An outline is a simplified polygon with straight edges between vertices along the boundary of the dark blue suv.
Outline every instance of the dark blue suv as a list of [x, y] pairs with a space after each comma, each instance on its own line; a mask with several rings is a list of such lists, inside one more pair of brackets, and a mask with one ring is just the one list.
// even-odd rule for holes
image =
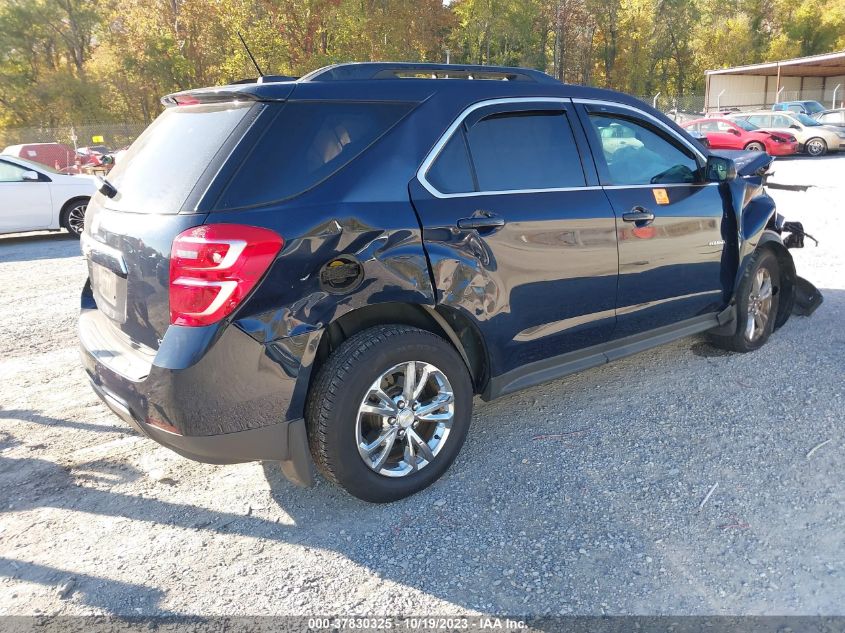
[[79, 325], [83, 362], [96, 392], [115, 412], [145, 435], [192, 459], [215, 463], [276, 459], [292, 481], [310, 483], [312, 458], [324, 475], [361, 499], [380, 502], [403, 498], [434, 482], [455, 459], [469, 430], [473, 397], [493, 398], [695, 333], [710, 331], [716, 343], [739, 352], [758, 348], [792, 311], [799, 280], [781, 237], [784, 226], [762, 184], [770, 158], [763, 154], [715, 156], [666, 117], [636, 99], [611, 91], [565, 85], [537, 71], [499, 67], [375, 63], [329, 66], [293, 82], [263, 78], [255, 82], [179, 93], [163, 98], [166, 110], [128, 150], [88, 207], [82, 246], [89, 268]]

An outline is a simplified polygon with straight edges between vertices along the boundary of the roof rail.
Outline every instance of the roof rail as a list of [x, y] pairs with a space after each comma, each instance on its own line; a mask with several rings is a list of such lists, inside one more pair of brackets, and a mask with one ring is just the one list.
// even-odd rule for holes
[[337, 64], [318, 69], [302, 77], [299, 81], [333, 81], [415, 78], [450, 79], [488, 79], [512, 81], [531, 81], [539, 83], [559, 83], [556, 79], [538, 70], [514, 67], [450, 64], [399, 62], [362, 62]]

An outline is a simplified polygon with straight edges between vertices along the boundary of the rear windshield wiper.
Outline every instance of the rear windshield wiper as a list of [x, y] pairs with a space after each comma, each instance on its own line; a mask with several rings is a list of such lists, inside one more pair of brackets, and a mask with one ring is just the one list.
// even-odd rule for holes
[[105, 177], [98, 175], [96, 176], [100, 182], [99, 192], [110, 198], [113, 198], [117, 195], [118, 191], [115, 186], [108, 181]]

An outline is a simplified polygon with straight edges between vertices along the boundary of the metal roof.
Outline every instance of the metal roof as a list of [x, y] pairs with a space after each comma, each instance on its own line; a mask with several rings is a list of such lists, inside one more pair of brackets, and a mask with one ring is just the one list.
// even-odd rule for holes
[[791, 59], [772, 62], [705, 71], [705, 75], [744, 75], [771, 76], [779, 73], [783, 76], [797, 76], [828, 77], [832, 76], [845, 75], [845, 51], [831, 53]]

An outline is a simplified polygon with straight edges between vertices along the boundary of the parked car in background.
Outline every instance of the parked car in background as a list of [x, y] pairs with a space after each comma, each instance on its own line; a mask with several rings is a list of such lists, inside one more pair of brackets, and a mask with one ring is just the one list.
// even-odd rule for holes
[[801, 100], [797, 101], [790, 101], [773, 104], [772, 109], [774, 111], [786, 111], [804, 114], [811, 116], [825, 110], [825, 107], [817, 101], [811, 100]]
[[829, 110], [816, 114], [814, 117], [818, 122], [824, 125], [840, 128], [845, 128], [845, 108], [839, 108], [837, 109]]
[[71, 146], [59, 143], [32, 143], [7, 146], [1, 154], [17, 157], [43, 165], [58, 171], [62, 171], [74, 166], [77, 158], [75, 151]]
[[732, 120], [721, 118], [706, 118], [688, 122], [681, 126], [690, 131], [694, 131], [706, 136], [710, 147], [714, 149], [728, 149], [754, 151], [764, 151], [773, 156], [781, 156], [795, 154], [798, 150], [798, 142], [792, 134], [779, 132], [762, 130], [748, 121], [738, 119]]
[[0, 154], [0, 233], [8, 233], [37, 230], [57, 230], [64, 228], [77, 237], [81, 235], [88, 201], [97, 189], [98, 181], [93, 176], [79, 175], [64, 175], [43, 165], [13, 156]]
[[[709, 331], [715, 344], [741, 353], [758, 349], [799, 304], [794, 263], [781, 236], [785, 226], [763, 186], [771, 156], [737, 151], [728, 156], [705, 150], [669, 118], [633, 97], [607, 90], [564, 84], [536, 70], [490, 66], [366, 63], [324, 67], [296, 81], [267, 81], [176, 93], [163, 98], [166, 109], [129, 149], [91, 202], [82, 242], [90, 276], [82, 292], [79, 332], [82, 361], [95, 391], [115, 413], [145, 435], [185, 456], [214, 464], [273, 459], [294, 482], [311, 482], [311, 458], [326, 477], [360, 498], [381, 503], [403, 498], [435, 482], [454, 461], [469, 431], [475, 394], [488, 400], [699, 332]], [[645, 376], [631, 376], [647, 391], [658, 387]]]
[[694, 129], [688, 127], [687, 131], [690, 136], [705, 148], [709, 148], [710, 146], [709, 141], [706, 135]]
[[799, 144], [799, 151], [804, 152], [811, 156], [819, 156], [842, 149], [845, 145], [845, 131], [823, 125], [816, 120], [805, 114], [787, 111], [775, 112], [765, 110], [739, 113], [731, 115], [730, 120], [746, 121], [764, 130], [794, 135]]
[[72, 173], [100, 173], [105, 174], [112, 168], [114, 161], [111, 150], [107, 147], [103, 145], [82, 147], [77, 149], [77, 153], [76, 170]]

